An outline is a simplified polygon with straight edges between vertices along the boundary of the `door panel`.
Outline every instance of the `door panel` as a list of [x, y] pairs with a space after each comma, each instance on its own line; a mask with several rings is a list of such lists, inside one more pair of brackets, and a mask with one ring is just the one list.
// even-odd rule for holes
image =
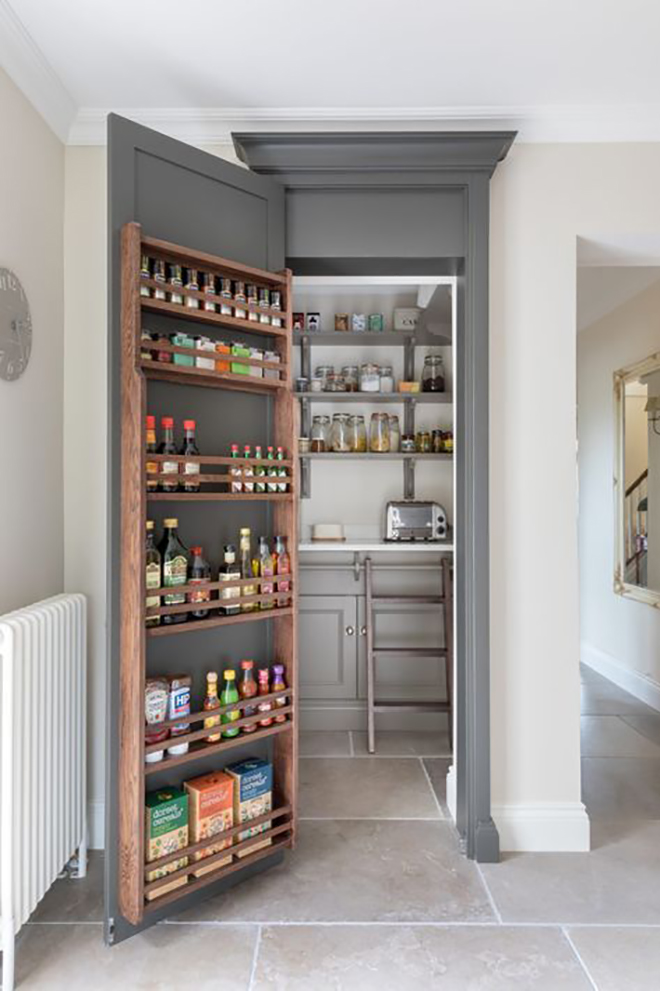
[[355, 699], [357, 695], [357, 599], [351, 596], [300, 596], [298, 601], [299, 615], [299, 682], [301, 699]]

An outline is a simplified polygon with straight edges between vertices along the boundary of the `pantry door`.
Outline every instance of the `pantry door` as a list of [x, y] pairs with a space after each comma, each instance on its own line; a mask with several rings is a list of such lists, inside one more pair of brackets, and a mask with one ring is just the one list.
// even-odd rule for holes
[[[282, 270], [285, 264], [283, 185], [113, 114], [108, 119], [109, 256], [109, 402], [108, 585], [108, 707], [105, 816], [105, 901], [106, 941], [115, 943], [138, 931], [120, 914], [117, 897], [118, 873], [118, 813], [117, 790], [119, 728], [119, 613], [120, 593], [119, 570], [120, 476], [120, 231], [125, 222], [138, 221], [145, 234], [263, 269]], [[189, 659], [183, 656], [180, 666], [185, 669]]]

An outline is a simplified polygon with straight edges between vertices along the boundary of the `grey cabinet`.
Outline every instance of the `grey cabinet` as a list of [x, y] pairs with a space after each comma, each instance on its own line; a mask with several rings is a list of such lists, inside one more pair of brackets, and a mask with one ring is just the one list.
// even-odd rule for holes
[[298, 601], [299, 613], [298, 633], [299, 637], [299, 687], [301, 700], [326, 699], [348, 700], [357, 698], [357, 663], [358, 621], [357, 598], [353, 596], [319, 596], [301, 595]]

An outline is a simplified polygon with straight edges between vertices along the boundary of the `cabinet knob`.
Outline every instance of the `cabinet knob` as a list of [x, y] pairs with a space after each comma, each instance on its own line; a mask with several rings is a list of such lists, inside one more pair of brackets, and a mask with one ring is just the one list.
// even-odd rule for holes
[[355, 630], [353, 626], [347, 626], [345, 632], [347, 636], [352, 636], [355, 634]]
[[366, 626], [362, 626], [359, 631], [361, 636], [366, 636], [367, 632], [367, 628]]

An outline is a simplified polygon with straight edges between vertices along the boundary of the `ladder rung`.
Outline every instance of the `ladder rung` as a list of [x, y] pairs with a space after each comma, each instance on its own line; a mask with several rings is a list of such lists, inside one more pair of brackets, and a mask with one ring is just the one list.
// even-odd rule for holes
[[447, 654], [447, 648], [415, 648], [393, 647], [387, 648], [374, 648], [372, 652], [375, 655], [386, 654], [395, 655], [406, 655], [414, 657], [445, 657]]
[[372, 602], [376, 604], [378, 603], [393, 604], [418, 604], [437, 605], [442, 604], [446, 601], [443, 596], [396, 596], [376, 596], [372, 597]]
[[423, 702], [417, 702], [379, 701], [374, 704], [374, 712], [397, 711], [439, 712], [450, 712], [450, 706], [448, 702], [437, 702], [433, 703]]

